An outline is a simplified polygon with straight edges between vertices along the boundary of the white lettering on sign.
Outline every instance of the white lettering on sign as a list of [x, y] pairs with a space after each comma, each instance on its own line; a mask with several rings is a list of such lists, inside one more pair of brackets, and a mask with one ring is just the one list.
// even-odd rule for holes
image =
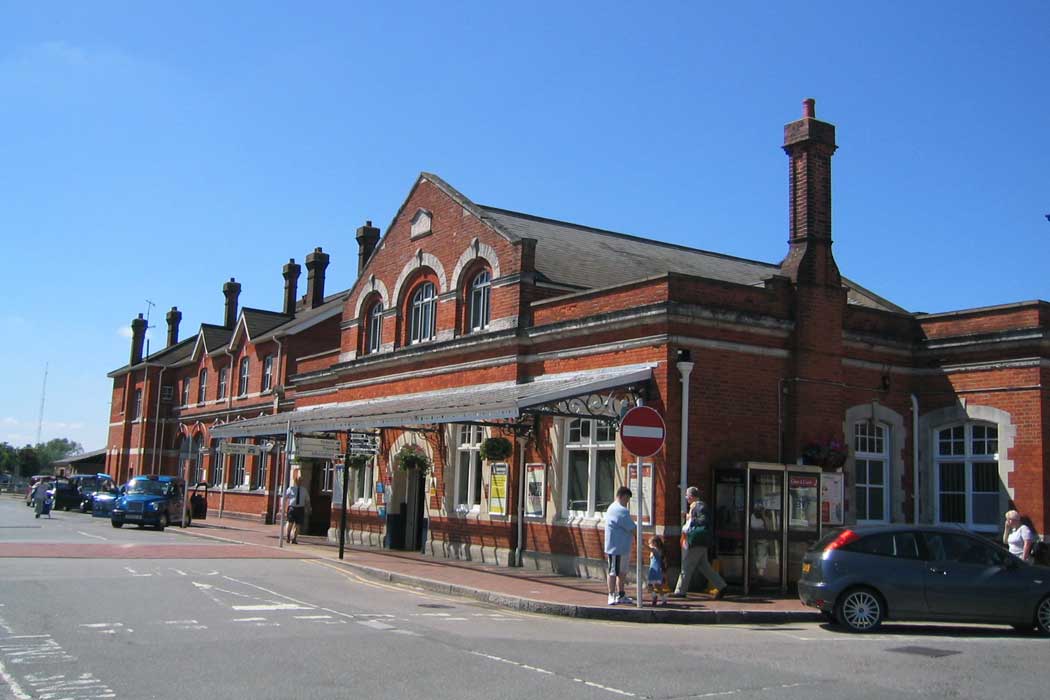
[[635, 426], [624, 426], [622, 429], [622, 435], [630, 437], [637, 437], [661, 439], [664, 435], [664, 429], [659, 427], [650, 427], [633, 425]]

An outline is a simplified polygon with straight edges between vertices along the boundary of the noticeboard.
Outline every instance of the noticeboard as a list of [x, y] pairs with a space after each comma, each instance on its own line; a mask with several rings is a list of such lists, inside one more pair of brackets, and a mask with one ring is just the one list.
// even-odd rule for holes
[[489, 514], [504, 516], [507, 514], [506, 508], [507, 502], [507, 487], [508, 467], [508, 463], [495, 463], [491, 465], [489, 496], [488, 500], [489, 506]]
[[643, 494], [641, 499], [638, 498], [637, 489], [637, 478], [638, 472], [637, 463], [629, 463], [628, 468], [628, 479], [627, 486], [635, 492], [633, 500], [641, 507], [642, 511], [640, 520], [643, 526], [652, 526], [653, 495], [653, 463], [642, 463], [642, 486]]
[[843, 504], [844, 500], [843, 493], [843, 473], [822, 473], [821, 478], [821, 523], [828, 525], [843, 525]]
[[545, 482], [546, 472], [546, 464], [540, 463], [529, 463], [525, 465], [526, 477], [525, 516], [532, 518], [543, 518], [546, 500], [546, 486]]

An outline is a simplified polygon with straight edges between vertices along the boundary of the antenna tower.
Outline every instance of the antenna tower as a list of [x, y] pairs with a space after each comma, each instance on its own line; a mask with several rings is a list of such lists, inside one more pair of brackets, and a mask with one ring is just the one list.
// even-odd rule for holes
[[146, 299], [147, 306], [146, 321], [146, 326], [144, 330], [145, 336], [145, 357], [149, 358], [149, 338], [148, 331], [150, 327], [149, 323], [150, 313], [155, 304], [155, 303], [148, 299]]
[[48, 363], [45, 363], [45, 369], [42, 388], [36, 438], [36, 444], [40, 445], [42, 434], [42, 424], [43, 420], [45, 403], [48, 368]]

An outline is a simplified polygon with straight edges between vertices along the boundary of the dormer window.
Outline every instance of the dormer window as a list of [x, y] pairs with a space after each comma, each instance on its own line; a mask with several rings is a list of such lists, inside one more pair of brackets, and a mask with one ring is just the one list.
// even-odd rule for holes
[[411, 304], [409, 344], [413, 344], [431, 340], [435, 337], [436, 307], [436, 294], [434, 284], [430, 282], [425, 282], [419, 286], [413, 295]]
[[490, 318], [490, 303], [491, 275], [488, 270], [482, 270], [473, 279], [470, 290], [470, 330], [474, 332], [482, 330], [488, 326]]
[[411, 224], [410, 238], [414, 239], [428, 235], [432, 232], [432, 214], [428, 211], [424, 209], [419, 209], [413, 217]]

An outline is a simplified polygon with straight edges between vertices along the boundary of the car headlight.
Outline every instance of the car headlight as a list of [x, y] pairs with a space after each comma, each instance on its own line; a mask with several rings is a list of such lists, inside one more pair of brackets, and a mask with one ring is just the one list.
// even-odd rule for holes
[[154, 512], [159, 510], [161, 503], [156, 501], [147, 503], [147, 509]]

